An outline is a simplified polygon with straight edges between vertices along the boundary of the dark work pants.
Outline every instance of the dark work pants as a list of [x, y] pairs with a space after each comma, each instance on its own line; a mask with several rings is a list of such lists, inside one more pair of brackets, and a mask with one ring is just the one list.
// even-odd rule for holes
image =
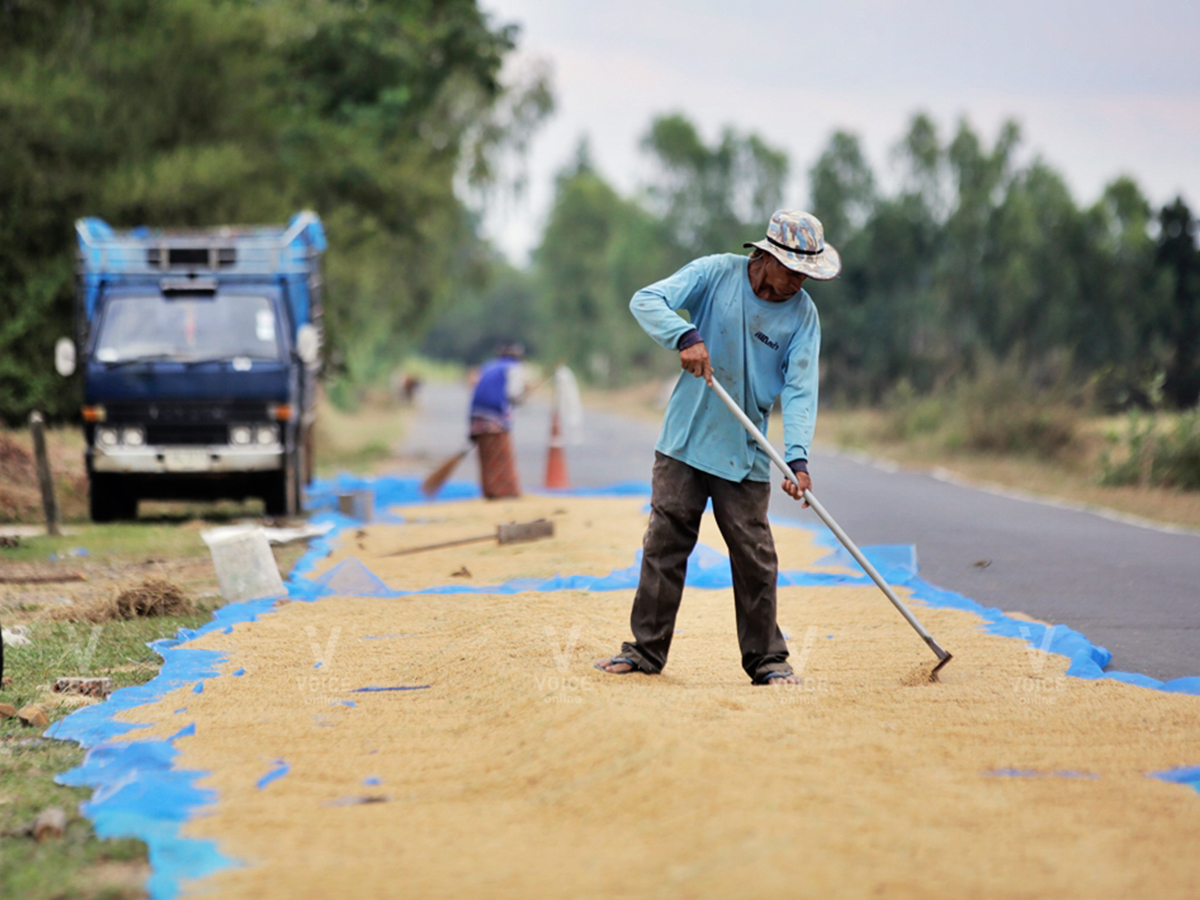
[[623, 643], [621, 655], [634, 661], [640, 670], [656, 674], [665, 666], [683, 590], [687, 560], [696, 543], [701, 519], [710, 497], [716, 522], [728, 547], [732, 570], [738, 637], [744, 669], [755, 683], [765, 683], [770, 672], [791, 673], [786, 643], [776, 621], [777, 556], [767, 518], [770, 483], [753, 481], [733, 482], [706, 473], [656, 451], [652, 480], [651, 516], [643, 542], [643, 561], [631, 616], [631, 626], [635, 641]]

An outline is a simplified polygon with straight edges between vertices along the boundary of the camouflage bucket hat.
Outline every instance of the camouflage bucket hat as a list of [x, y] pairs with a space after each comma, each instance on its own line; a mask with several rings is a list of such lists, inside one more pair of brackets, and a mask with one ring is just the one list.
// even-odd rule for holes
[[822, 223], [810, 213], [780, 209], [771, 216], [765, 240], [744, 243], [743, 247], [755, 247], [772, 254], [790, 269], [804, 274], [816, 280], [828, 280], [837, 276], [841, 268], [840, 256], [833, 246], [825, 242]]

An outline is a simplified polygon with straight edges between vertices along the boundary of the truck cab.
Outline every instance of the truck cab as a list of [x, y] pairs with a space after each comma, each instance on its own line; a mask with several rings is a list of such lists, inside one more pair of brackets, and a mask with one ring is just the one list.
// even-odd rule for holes
[[267, 516], [287, 517], [300, 511], [301, 485], [311, 481], [322, 301], [321, 258], [327, 243], [317, 215], [305, 211], [282, 228], [223, 228], [197, 232], [115, 231], [98, 218], [78, 221], [78, 334], [58, 351], [60, 373], [73, 371], [76, 354], [83, 370], [85, 453], [92, 519], [99, 522], [135, 517], [139, 499], [217, 500], [262, 497]]

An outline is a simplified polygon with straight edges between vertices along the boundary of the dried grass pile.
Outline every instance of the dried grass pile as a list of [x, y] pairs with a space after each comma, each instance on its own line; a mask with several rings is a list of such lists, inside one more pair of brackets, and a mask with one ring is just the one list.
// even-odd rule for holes
[[145, 617], [182, 615], [192, 610], [192, 603], [184, 591], [177, 584], [165, 579], [147, 579], [137, 586], [123, 591], [115, 597], [114, 604], [116, 615], [122, 619], [129, 619]]
[[183, 615], [194, 611], [193, 602], [182, 588], [169, 580], [158, 578], [150, 578], [107, 598], [101, 599], [80, 607], [68, 607], [55, 613], [52, 617], [70, 621], [96, 623], [160, 616], [172, 616]]

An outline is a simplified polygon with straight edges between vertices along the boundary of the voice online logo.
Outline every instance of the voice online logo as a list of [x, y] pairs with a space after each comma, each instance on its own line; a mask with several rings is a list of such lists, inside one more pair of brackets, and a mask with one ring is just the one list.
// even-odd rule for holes
[[584, 696], [596, 687], [590, 676], [571, 674], [571, 665], [582, 629], [582, 625], [572, 625], [560, 639], [557, 627], [546, 625], [544, 631], [551, 649], [554, 662], [554, 672], [533, 673], [536, 689], [543, 694], [543, 702], [577, 704], [583, 702]]
[[1031, 628], [1023, 625], [1018, 629], [1025, 643], [1024, 647], [1030, 665], [1031, 673], [1030, 677], [1017, 677], [1013, 679], [1013, 690], [1022, 704], [1029, 705], [1048, 705], [1058, 701], [1065, 690], [1067, 680], [1065, 675], [1044, 676], [1044, 672], [1056, 631], [1060, 626], [1055, 625], [1045, 628], [1038, 646], [1033, 645]]
[[806, 628], [800, 651], [792, 661], [793, 674], [801, 680], [799, 684], [778, 683], [769, 686], [781, 704], [796, 704], [816, 702], [832, 690], [827, 678], [823, 676], [804, 676], [819, 628], [813, 624]]
[[318, 630], [315, 626], [309, 625], [303, 628], [314, 660], [312, 672], [295, 676], [297, 690], [302, 696], [302, 702], [306, 705], [327, 705], [342, 699], [347, 692], [353, 690], [353, 685], [348, 677], [336, 675], [330, 671], [342, 630], [342, 625], [333, 625], [323, 645], [320, 641]]

